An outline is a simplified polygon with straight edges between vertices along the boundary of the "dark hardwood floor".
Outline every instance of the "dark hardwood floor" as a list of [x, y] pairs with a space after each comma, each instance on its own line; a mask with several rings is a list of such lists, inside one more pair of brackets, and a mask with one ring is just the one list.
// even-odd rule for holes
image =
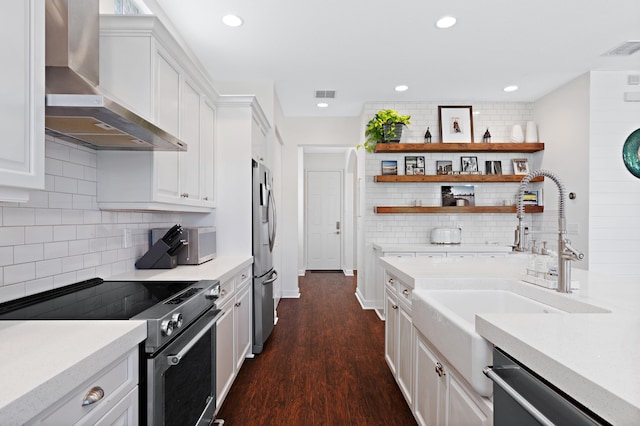
[[308, 272], [299, 282], [301, 299], [281, 299], [278, 309], [279, 321], [262, 352], [253, 359], [246, 359], [217, 417], [225, 421], [225, 426], [268, 425], [416, 425], [415, 421], [384, 359], [384, 324], [372, 310], [362, 310], [355, 296], [355, 279], [338, 272]]

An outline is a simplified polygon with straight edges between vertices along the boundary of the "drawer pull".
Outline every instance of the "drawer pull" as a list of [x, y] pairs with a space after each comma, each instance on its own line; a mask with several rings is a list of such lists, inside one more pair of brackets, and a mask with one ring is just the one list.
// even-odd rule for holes
[[389, 284], [393, 284], [394, 282], [394, 281], [391, 277], [388, 281]]
[[407, 289], [405, 289], [401, 292], [405, 295], [408, 295], [409, 294], [409, 290]]
[[95, 403], [101, 400], [104, 396], [104, 391], [101, 387], [97, 386], [95, 386], [87, 392], [87, 393], [84, 397], [82, 404], [82, 406], [87, 406]]
[[222, 289], [220, 293], [222, 297], [223, 296], [226, 295], [227, 292], [226, 289]]
[[236, 308], [237, 307], [240, 307], [241, 306], [241, 302], [239, 302], [235, 303]]
[[241, 277], [242, 281], [243, 280], [247, 278], [247, 275], [246, 274], [242, 274]]
[[398, 309], [398, 306], [394, 304], [393, 306], [392, 304], [392, 308], [395, 310]]

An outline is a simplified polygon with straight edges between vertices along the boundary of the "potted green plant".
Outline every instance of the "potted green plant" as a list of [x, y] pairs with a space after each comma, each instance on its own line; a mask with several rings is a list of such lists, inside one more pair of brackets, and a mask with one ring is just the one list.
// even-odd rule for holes
[[409, 115], [401, 115], [395, 110], [387, 109], [378, 111], [372, 119], [366, 124], [365, 134], [366, 140], [362, 146], [369, 152], [374, 152], [377, 143], [396, 142], [400, 141], [404, 126], [409, 125], [411, 116]]

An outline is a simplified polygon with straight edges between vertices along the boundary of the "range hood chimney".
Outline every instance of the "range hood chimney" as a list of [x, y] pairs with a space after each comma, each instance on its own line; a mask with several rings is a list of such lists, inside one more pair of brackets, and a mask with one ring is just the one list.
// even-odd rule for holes
[[187, 145], [176, 137], [163, 130], [101, 93], [99, 89], [99, 0], [46, 0], [46, 79], [45, 128], [48, 133], [67, 141], [77, 143], [94, 149], [147, 151], [151, 150], [174, 151], [186, 151]]

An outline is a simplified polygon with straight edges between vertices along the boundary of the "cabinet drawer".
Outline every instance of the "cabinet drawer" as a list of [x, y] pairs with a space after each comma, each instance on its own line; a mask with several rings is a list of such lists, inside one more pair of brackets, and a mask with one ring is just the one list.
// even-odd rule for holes
[[220, 288], [220, 295], [216, 303], [219, 306], [226, 302], [230, 296], [232, 296], [235, 290], [235, 277], [221, 283]]
[[250, 264], [249, 266], [243, 269], [236, 277], [236, 287], [237, 291], [239, 291], [243, 288], [249, 283], [251, 282], [252, 278], [252, 267]]
[[[138, 349], [136, 348], [116, 361], [97, 375], [87, 381], [63, 398], [30, 424], [41, 425], [84, 425], [94, 424], [95, 420], [101, 417], [114, 407], [126, 394], [136, 387], [138, 380]], [[83, 406], [83, 401], [89, 392], [98, 388], [102, 390], [105, 396], [91, 404]]]
[[398, 300], [399, 302], [404, 304], [406, 307], [410, 308], [412, 303], [411, 301], [412, 289], [404, 283], [402, 281], [398, 281], [396, 285], [396, 289]]
[[415, 253], [413, 252], [386, 252], [382, 254], [385, 257], [415, 257]]
[[446, 257], [446, 252], [417, 252], [416, 255], [416, 257], [420, 257], [439, 258]]

